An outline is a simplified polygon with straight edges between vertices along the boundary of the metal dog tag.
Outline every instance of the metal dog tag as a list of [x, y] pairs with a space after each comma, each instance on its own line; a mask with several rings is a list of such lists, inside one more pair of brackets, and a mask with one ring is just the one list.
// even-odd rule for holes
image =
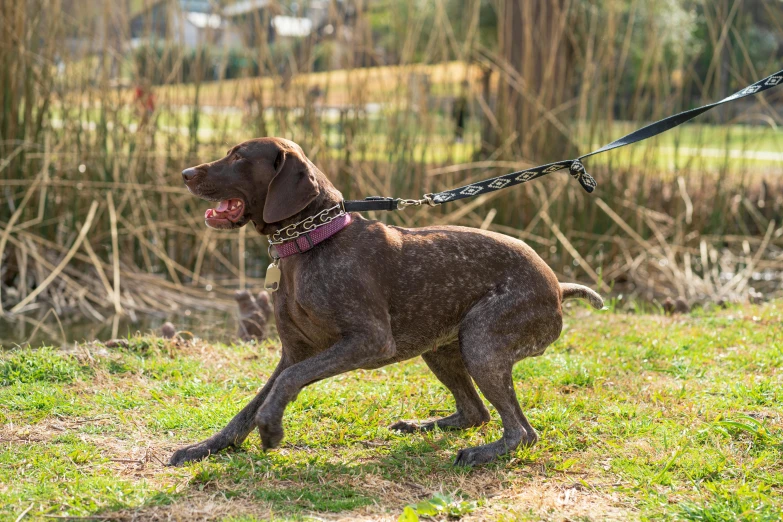
[[265, 277], [264, 288], [269, 292], [273, 292], [278, 290], [281, 277], [281, 271], [279, 268], [277, 260], [275, 260], [268, 266]]

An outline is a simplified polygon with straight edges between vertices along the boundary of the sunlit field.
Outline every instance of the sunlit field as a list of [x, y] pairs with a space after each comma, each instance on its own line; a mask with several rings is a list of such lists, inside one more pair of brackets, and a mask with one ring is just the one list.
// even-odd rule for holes
[[777, 520], [783, 507], [783, 457], [781, 306], [775, 303], [696, 312], [685, 316], [643, 315], [570, 307], [563, 336], [543, 356], [517, 363], [513, 376], [522, 407], [541, 437], [539, 443], [475, 470], [451, 466], [457, 450], [499, 438], [502, 426], [493, 409], [491, 423], [468, 431], [401, 435], [387, 429], [395, 421], [448, 415], [454, 408], [453, 399], [419, 359], [378, 370], [353, 372], [307, 387], [289, 407], [283, 423], [287, 435], [279, 449], [264, 453], [255, 433], [238, 449], [180, 469], [163, 466], [174, 448], [209, 436], [228, 422], [270, 374], [280, 354], [276, 339], [258, 345], [132, 337], [125, 348], [85, 342], [66, 352], [49, 349], [16, 349], [0, 354], [0, 421], [0, 517], [11, 520], [28, 508], [31, 519], [47, 515], [117, 519], [301, 520], [305, 519], [398, 520], [407, 506], [423, 515], [434, 509], [470, 520], [652, 520]]

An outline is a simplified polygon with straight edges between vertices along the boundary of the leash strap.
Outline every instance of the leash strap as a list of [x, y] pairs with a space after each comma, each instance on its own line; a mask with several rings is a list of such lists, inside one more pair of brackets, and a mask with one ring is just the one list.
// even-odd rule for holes
[[[673, 115], [646, 126], [591, 152], [574, 159], [551, 163], [528, 169], [488, 179], [468, 185], [432, 194], [425, 195], [425, 200], [419, 200], [435, 205], [450, 201], [476, 196], [517, 185], [567, 168], [571, 176], [575, 178], [588, 193], [592, 193], [597, 185], [595, 179], [587, 173], [581, 160], [597, 154], [642, 141], [660, 134], [680, 125], [715, 107], [743, 98], [755, 95], [777, 86], [783, 82], [783, 69], [751, 85], [720, 101]], [[374, 196], [364, 200], [344, 202], [346, 211], [381, 210], [397, 210], [409, 205], [397, 206], [402, 201], [411, 201], [391, 198], [385, 198]]]
[[389, 211], [398, 210], [398, 203], [401, 200], [389, 197], [371, 196], [363, 200], [354, 200], [344, 201], [343, 203], [345, 211], [350, 212], [355, 211], [359, 212], [364, 211]]

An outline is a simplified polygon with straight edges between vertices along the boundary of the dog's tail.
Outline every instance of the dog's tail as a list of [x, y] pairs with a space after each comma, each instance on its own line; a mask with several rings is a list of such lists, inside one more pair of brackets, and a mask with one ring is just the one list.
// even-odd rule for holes
[[562, 301], [569, 299], [577, 298], [587, 300], [592, 307], [596, 309], [601, 309], [605, 306], [602, 297], [595, 291], [585, 286], [571, 283], [560, 283], [560, 286], [562, 294]]

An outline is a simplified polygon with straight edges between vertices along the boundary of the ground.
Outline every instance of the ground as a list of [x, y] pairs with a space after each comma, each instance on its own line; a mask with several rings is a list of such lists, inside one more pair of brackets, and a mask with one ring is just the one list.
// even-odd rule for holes
[[286, 437], [278, 450], [263, 453], [254, 433], [240, 449], [177, 469], [162, 465], [175, 447], [204, 438], [223, 426], [269, 376], [280, 353], [275, 340], [262, 344], [215, 344], [136, 337], [125, 348], [107, 348], [99, 343], [79, 344], [68, 351], [13, 348], [0, 352], [0, 520], [82, 517], [100, 520], [255, 520], [259, 519], [380, 520], [414, 520], [431, 506], [448, 504], [446, 511], [467, 520], [780, 520], [783, 509], [783, 328], [783, 300], [764, 305], [695, 312], [686, 316], [590, 311], [580, 306], [569, 307], [563, 335], [543, 356], [518, 363], [514, 373], [520, 403], [540, 435], [539, 444], [477, 469], [452, 468], [451, 463], [459, 449], [499, 438], [501, 426], [494, 410], [491, 424], [468, 431], [402, 435], [387, 430], [394, 421], [447, 414], [453, 409], [453, 400], [419, 359], [374, 371], [356, 371], [308, 387], [286, 411]]

